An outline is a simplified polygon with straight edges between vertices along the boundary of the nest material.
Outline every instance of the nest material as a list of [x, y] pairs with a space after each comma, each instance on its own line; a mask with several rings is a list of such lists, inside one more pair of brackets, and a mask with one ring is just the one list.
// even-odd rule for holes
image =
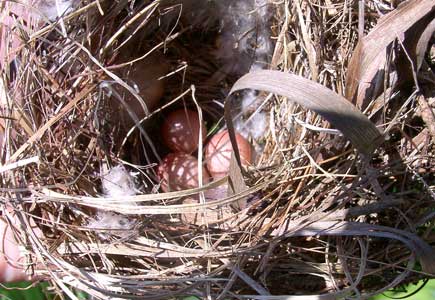
[[[385, 93], [373, 100], [369, 114], [389, 138], [371, 159], [360, 157], [343, 136], [331, 133], [325, 120], [278, 95], [258, 94], [272, 124], [267, 134], [255, 142], [262, 144], [263, 153], [258, 153], [256, 164], [243, 172], [246, 190], [203, 204], [192, 203], [192, 197], [226, 183], [224, 179], [198, 189], [158, 194], [158, 182], [152, 165], [163, 155], [156, 129], [168, 106], [201, 107], [208, 122], [222, 126], [223, 110], [216, 99], [222, 99], [238, 76], [221, 72], [223, 62], [212, 55], [220, 32], [220, 16], [207, 17], [209, 1], [198, 9], [186, 0], [186, 10], [177, 20], [179, 6], [173, 1], [101, 1], [84, 4], [58, 22], [48, 25], [24, 23], [20, 18], [2, 35], [3, 43], [14, 33], [26, 43], [15, 54], [15, 67], [2, 61], [2, 81], [5, 94], [1, 123], [5, 137], [2, 147], [2, 206], [8, 218], [15, 214], [21, 225], [14, 230], [27, 251], [32, 271], [47, 278], [65, 291], [70, 287], [79, 288], [98, 298], [134, 298], [153, 299], [190, 295], [222, 299], [266, 297], [270, 295], [304, 295], [321, 294], [332, 297], [366, 297], [397, 285], [430, 277], [425, 264], [433, 243], [434, 173], [433, 87], [434, 49], [430, 47], [416, 77], [420, 90], [412, 80], [393, 87], [385, 80]], [[268, 68], [292, 72], [316, 81], [341, 95], [345, 93], [347, 68], [358, 39], [357, 1], [283, 2], [269, 4], [273, 17], [270, 27], [271, 38], [275, 43], [275, 51], [268, 58]], [[128, 82], [121, 82], [117, 57], [124, 51], [159, 56], [169, 63], [163, 106], [143, 118], [145, 132], [135, 129], [128, 131], [113, 111], [114, 94], [135, 93]], [[102, 196], [102, 171], [128, 160], [130, 168], [137, 170], [136, 182], [141, 194], [136, 196], [108, 198]], [[395, 1], [366, 1], [364, 31], [369, 32], [383, 15], [395, 9]], [[101, 210], [117, 215], [128, 226], [109, 229], [88, 225]], [[36, 224], [40, 233], [31, 230], [29, 224]], [[247, 201], [245, 208], [235, 204]]]

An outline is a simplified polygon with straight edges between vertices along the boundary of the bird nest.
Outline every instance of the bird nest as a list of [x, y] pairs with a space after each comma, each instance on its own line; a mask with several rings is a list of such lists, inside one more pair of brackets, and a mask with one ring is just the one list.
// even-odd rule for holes
[[[1, 2], [7, 24], [2, 26], [1, 182], [2, 217], [7, 220], [27, 257], [26, 272], [50, 281], [74, 299], [73, 287], [99, 298], [156, 299], [188, 295], [212, 299], [270, 299], [275, 296], [321, 295], [319, 299], [354, 298], [362, 299], [404, 283], [414, 282], [435, 275], [433, 243], [435, 198], [434, 183], [434, 49], [433, 45], [434, 7], [432, 0], [410, 1], [345, 1], [97, 1], [57, 1], [35, 4]], [[169, 112], [179, 108], [197, 111], [206, 126], [208, 138], [195, 154], [201, 165], [205, 144], [215, 132], [227, 127], [234, 150], [228, 175], [192, 188], [164, 192], [156, 168], [168, 150], [161, 141], [160, 126]], [[257, 154], [249, 165], [242, 164], [234, 132], [242, 130]], [[27, 14], [14, 12], [17, 7]]]

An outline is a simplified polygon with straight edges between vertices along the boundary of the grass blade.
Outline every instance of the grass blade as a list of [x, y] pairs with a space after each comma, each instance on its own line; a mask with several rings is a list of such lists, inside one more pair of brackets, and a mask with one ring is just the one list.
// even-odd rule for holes
[[[278, 71], [266, 70], [262, 70], [256, 72], [248, 73], [237, 81], [231, 90], [230, 94], [243, 89], [252, 89], [270, 92], [286, 97], [292, 101], [296, 102], [306, 108], [314, 111], [323, 117], [328, 121], [336, 128], [342, 132], [363, 155], [370, 156], [375, 149], [382, 143], [383, 139], [382, 135], [372, 122], [355, 107], [343, 97], [323, 86], [313, 81], [303, 78], [299, 76]], [[232, 121], [227, 117], [227, 124]], [[230, 106], [227, 101], [226, 106]]]

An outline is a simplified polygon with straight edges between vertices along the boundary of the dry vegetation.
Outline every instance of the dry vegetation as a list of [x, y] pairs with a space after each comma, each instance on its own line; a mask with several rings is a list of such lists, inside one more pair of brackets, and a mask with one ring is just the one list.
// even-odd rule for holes
[[[268, 59], [268, 69], [290, 72], [301, 77], [258, 72], [236, 82], [238, 76], [222, 75], [219, 63], [211, 54], [215, 49], [219, 22], [203, 15], [181, 15], [178, 22], [165, 24], [165, 16], [179, 13], [174, 1], [84, 1], [80, 8], [49, 25], [33, 24], [17, 16], [0, 38], [6, 45], [17, 34], [24, 44], [1, 61], [2, 109], [0, 123], [5, 136], [1, 150], [1, 202], [4, 218], [20, 220], [15, 233], [28, 253], [29, 271], [47, 277], [63, 291], [73, 286], [99, 298], [157, 299], [185, 295], [223, 299], [241, 298], [268, 299], [270, 295], [322, 295], [317, 299], [364, 298], [402, 283], [432, 277], [435, 273], [434, 236], [435, 186], [434, 48], [435, 4], [431, 0], [399, 1], [283, 0], [270, 3], [273, 17], [270, 30], [275, 49]], [[222, 101], [235, 83], [237, 88], [262, 88], [257, 103], [267, 112], [270, 128], [265, 136], [255, 142], [264, 147], [255, 165], [245, 170], [234, 164], [230, 177], [233, 187], [228, 197], [201, 204], [181, 204], [184, 199], [225, 183], [226, 178], [198, 189], [159, 194], [154, 166], [162, 154], [156, 129], [168, 106], [201, 107], [208, 124], [225, 125]], [[168, 61], [164, 104], [142, 120], [144, 131], [132, 127], [127, 136], [113, 103], [114, 93], [136, 92], [116, 75], [123, 66], [118, 57], [128, 51]], [[137, 174], [135, 180], [141, 192], [136, 196], [109, 198], [101, 197], [101, 173], [111, 167], [126, 162]], [[87, 226], [98, 210], [128, 215], [129, 230], [91, 229]], [[344, 95], [372, 121], [351, 113], [343, 102]], [[235, 96], [227, 99], [225, 118], [230, 129]], [[197, 216], [195, 224], [183, 222], [188, 214]], [[20, 62], [14, 67], [8, 63], [13, 55]], [[365, 3], [364, 14], [358, 7]], [[338, 106], [343, 114], [334, 114]], [[321, 109], [330, 105], [332, 112]]]

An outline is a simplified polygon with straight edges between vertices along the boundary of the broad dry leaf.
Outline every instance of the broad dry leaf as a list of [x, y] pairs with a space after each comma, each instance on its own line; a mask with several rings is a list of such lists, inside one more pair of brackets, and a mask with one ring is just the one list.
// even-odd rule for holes
[[[377, 147], [382, 143], [383, 139], [382, 135], [372, 122], [355, 107], [344, 98], [331, 90], [317, 83], [299, 76], [278, 71], [267, 70], [263, 70], [246, 74], [235, 83], [230, 94], [243, 89], [252, 89], [270, 92], [287, 97], [289, 99], [309, 109], [314, 111], [323, 117], [344, 134], [363, 155], [370, 156]], [[230, 133], [231, 119], [227, 114], [226, 119]], [[227, 110], [230, 106], [228, 100], [225, 104]], [[235, 146], [236, 159], [238, 154]], [[234, 141], [233, 145], [237, 145]]]
[[[244, 180], [242, 169], [238, 163], [234, 151], [231, 158], [229, 170], [228, 175], [228, 188], [227, 195], [230, 196], [245, 192], [248, 188]], [[235, 206], [236, 208], [241, 209], [245, 207], [247, 202], [247, 196], [239, 200]]]
[[398, 81], [397, 79], [399, 85], [408, 84], [406, 83], [415, 81], [417, 77], [417, 73], [420, 69], [423, 63], [428, 47], [428, 45], [435, 31], [435, 8], [431, 14], [427, 15], [414, 24], [404, 35], [404, 40], [400, 47], [395, 63], [397, 69]]
[[[346, 80], [347, 84], [346, 89], [346, 98], [360, 108], [365, 109], [371, 99], [377, 96], [380, 91], [376, 91], [375, 83], [378, 76], [383, 74], [383, 69], [386, 64], [388, 48], [396, 38], [403, 40], [404, 33], [420, 20], [434, 13], [435, 5], [435, 0], [413, 0], [404, 3], [395, 10], [383, 17], [371, 32], [361, 40], [359, 42], [350, 61]], [[414, 32], [413, 30], [412, 34], [421, 36], [423, 32]], [[420, 50], [424, 45], [419, 45]]]
[[272, 232], [272, 235], [283, 238], [285, 237], [304, 236], [316, 236], [320, 235], [327, 236], [364, 236], [377, 237], [396, 240], [401, 242], [417, 255], [420, 261], [423, 271], [431, 274], [435, 274], [435, 252], [433, 248], [415, 234], [399, 229], [379, 225], [364, 223], [341, 221], [320, 221], [305, 225], [298, 224], [298, 221], [289, 221], [286, 225]]
[[433, 36], [434, 36], [435, 30], [435, 10], [431, 15], [430, 22], [426, 23], [426, 22], [421, 25], [423, 27], [423, 31], [415, 46], [416, 59], [417, 65], [416, 64], [417, 70], [421, 68], [421, 66], [430, 41]]
[[[243, 174], [244, 171], [241, 162], [239, 151], [236, 140], [234, 127], [232, 121], [232, 103], [229, 101], [225, 101], [224, 116], [226, 120], [230, 141], [234, 150], [231, 156], [228, 178], [228, 189], [227, 194], [230, 195], [241, 193], [247, 190], [248, 188], [244, 180]], [[237, 203], [236, 208], [243, 208], [247, 202], [246, 197], [240, 199]]]

